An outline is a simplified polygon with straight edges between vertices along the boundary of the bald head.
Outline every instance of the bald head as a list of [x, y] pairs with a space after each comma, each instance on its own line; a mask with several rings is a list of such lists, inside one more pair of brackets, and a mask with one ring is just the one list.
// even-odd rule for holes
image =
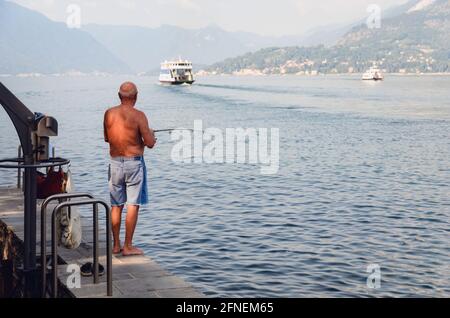
[[119, 95], [119, 96], [123, 103], [124, 101], [136, 101], [138, 92], [137, 87], [134, 83], [130, 82], [125, 82], [120, 86]]

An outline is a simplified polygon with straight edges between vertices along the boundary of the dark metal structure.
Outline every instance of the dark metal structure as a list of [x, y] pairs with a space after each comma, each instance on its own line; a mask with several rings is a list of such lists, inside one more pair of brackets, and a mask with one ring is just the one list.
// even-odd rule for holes
[[[94, 284], [99, 283], [98, 242], [98, 205], [102, 205], [106, 212], [107, 277], [107, 296], [112, 296], [112, 253], [110, 209], [106, 201], [95, 199], [91, 194], [79, 193], [54, 195], [46, 199], [41, 206], [41, 276], [38, 275], [36, 263], [36, 224], [37, 190], [37, 169], [68, 165], [71, 161], [61, 158], [49, 157], [49, 137], [58, 135], [58, 123], [54, 118], [38, 113], [33, 113], [11, 92], [0, 82], [0, 103], [4, 108], [12, 121], [20, 140], [22, 154], [19, 149], [18, 158], [0, 160], [0, 168], [13, 169], [18, 169], [18, 187], [20, 187], [20, 170], [24, 170], [23, 190], [24, 194], [24, 250], [23, 269], [25, 280], [25, 289], [27, 297], [46, 297], [47, 263], [46, 245], [47, 241], [46, 236], [47, 223], [46, 218], [46, 211], [48, 204], [52, 201], [58, 201], [58, 205], [54, 209], [52, 216], [52, 265], [53, 269], [52, 282], [52, 296], [57, 297], [57, 259], [56, 216], [64, 208], [68, 208], [70, 214], [70, 207], [75, 206], [88, 205], [93, 207], [94, 241], [93, 259], [94, 263]], [[42, 279], [40, 291], [38, 287], [38, 276]], [[71, 199], [80, 199], [73, 201], [67, 201]]]
[[0, 82], [0, 103], [4, 108], [11, 119], [18, 135], [23, 153], [22, 157], [11, 159], [4, 159], [0, 160], [0, 168], [9, 169], [24, 169], [24, 182], [23, 186], [24, 194], [24, 245], [23, 268], [25, 276], [25, 290], [31, 291], [30, 296], [34, 296], [34, 291], [37, 289], [35, 285], [36, 280], [32, 278], [36, 271], [36, 174], [38, 168], [61, 166], [69, 164], [69, 160], [58, 158], [49, 159], [49, 137], [58, 135], [58, 123], [54, 118], [45, 116], [43, 114], [33, 113], [12, 93]]
[[37, 113], [33, 113], [11, 92], [0, 82], [0, 104], [4, 107], [14, 126], [18, 135], [23, 153], [22, 157], [10, 159], [4, 159], [0, 160], [0, 168], [15, 169], [20, 169], [24, 170], [24, 182], [23, 186], [24, 194], [24, 248], [23, 269], [25, 276], [25, 289], [31, 293], [27, 296], [35, 296], [37, 288], [35, 276], [36, 268], [36, 209], [37, 185], [36, 180], [38, 168], [45, 168], [57, 166], [61, 166], [69, 164], [69, 160], [58, 158], [49, 158], [49, 137], [58, 135], [58, 122], [53, 118]]

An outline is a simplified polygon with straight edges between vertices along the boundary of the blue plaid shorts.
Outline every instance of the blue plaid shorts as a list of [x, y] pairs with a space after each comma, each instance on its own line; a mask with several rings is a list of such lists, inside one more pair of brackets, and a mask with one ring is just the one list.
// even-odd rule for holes
[[145, 162], [142, 156], [136, 157], [115, 157], [111, 158], [108, 175], [110, 196], [112, 206], [133, 205], [143, 205], [148, 203], [147, 174]]

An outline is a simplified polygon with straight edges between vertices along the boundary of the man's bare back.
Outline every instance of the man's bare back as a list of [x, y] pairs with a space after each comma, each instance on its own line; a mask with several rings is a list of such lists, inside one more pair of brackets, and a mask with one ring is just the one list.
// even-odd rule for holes
[[[156, 141], [153, 130], [150, 129], [146, 114], [134, 108], [137, 101], [138, 91], [136, 85], [130, 82], [126, 82], [121, 85], [119, 92], [120, 105], [106, 110], [104, 117], [104, 138], [110, 145], [111, 162], [108, 171], [108, 179], [111, 202], [111, 218], [114, 242], [113, 253], [121, 253], [125, 256], [140, 255], [144, 252], [133, 246], [132, 242], [140, 205], [148, 203], [145, 162], [143, 158], [145, 147], [154, 148]], [[127, 206], [127, 215], [126, 220], [125, 243], [121, 246], [120, 237], [121, 215], [125, 202]]]
[[154, 145], [154, 137], [153, 133], [149, 127], [148, 121], [146, 115], [142, 112], [129, 105], [120, 105], [106, 110], [104, 121], [105, 135], [105, 141], [110, 144], [110, 153], [111, 157], [117, 157], [121, 156], [126, 157], [142, 156], [144, 153], [145, 145], [152, 149]]

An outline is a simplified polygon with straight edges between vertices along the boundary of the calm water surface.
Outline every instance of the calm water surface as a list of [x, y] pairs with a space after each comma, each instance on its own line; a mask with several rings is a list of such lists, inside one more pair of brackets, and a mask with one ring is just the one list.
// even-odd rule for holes
[[[184, 278], [210, 296], [285, 296], [289, 297], [396, 296], [450, 296], [450, 77], [388, 77], [383, 83], [365, 83], [357, 77], [332, 76], [311, 78], [293, 77], [201, 77], [193, 87], [161, 87], [153, 77], [131, 77], [140, 87], [139, 107], [146, 112], [154, 128], [192, 127], [194, 119], [202, 119], [205, 127], [280, 127], [280, 171], [274, 176], [261, 176], [259, 166], [231, 164], [175, 164], [169, 159], [173, 143], [168, 135], [160, 135], [158, 147], [147, 153], [151, 204], [143, 209], [136, 235], [136, 243], [166, 268]], [[102, 138], [102, 118], [105, 108], [117, 104], [117, 88], [124, 77], [22, 78], [9, 77], [1, 79], [30, 109], [51, 114], [60, 121], [60, 136], [53, 140], [59, 154], [71, 159], [77, 190], [88, 191], [107, 199], [107, 147]], [[2, 157], [15, 156], [18, 140], [5, 112], [0, 108], [0, 141]], [[381, 289], [367, 289], [368, 264], [378, 264], [381, 268]], [[13, 184], [15, 174], [2, 172], [1, 184]]]

